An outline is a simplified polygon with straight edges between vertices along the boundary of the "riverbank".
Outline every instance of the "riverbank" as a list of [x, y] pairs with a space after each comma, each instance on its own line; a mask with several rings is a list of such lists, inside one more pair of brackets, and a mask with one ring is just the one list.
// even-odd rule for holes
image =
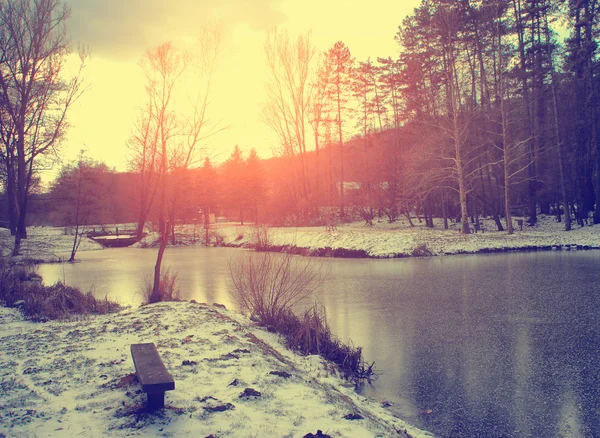
[[[211, 245], [246, 248], [253, 248], [257, 246], [274, 251], [285, 251], [303, 255], [327, 257], [374, 258], [414, 257], [477, 253], [542, 250], [600, 249], [600, 225], [580, 227], [576, 225], [571, 232], [564, 232], [564, 224], [556, 222], [555, 216], [540, 216], [535, 226], [524, 225], [521, 231], [517, 226], [513, 235], [497, 230], [492, 219], [483, 220], [483, 231], [466, 235], [460, 233], [460, 224], [450, 222], [449, 229], [445, 230], [441, 219], [434, 219], [434, 228], [428, 228], [413, 218], [413, 227], [404, 218], [392, 224], [382, 220], [369, 227], [360, 222], [339, 225], [333, 230], [328, 230], [324, 227], [286, 227], [258, 228], [253, 225], [240, 225], [235, 223], [213, 224], [210, 231]], [[73, 243], [73, 236], [64, 233], [64, 228], [44, 227], [32, 227], [28, 229], [29, 238], [22, 241], [22, 258], [45, 262], [63, 261], [67, 259]], [[175, 227], [176, 246], [202, 245], [205, 232], [201, 225], [179, 225]], [[13, 244], [9, 231], [0, 228], [0, 244], [3, 254], [9, 254]], [[146, 237], [133, 246], [141, 249], [158, 246], [158, 234], [149, 232]], [[103, 246], [89, 239], [83, 239], [78, 251], [102, 250]]]
[[[20, 255], [16, 260], [28, 260], [36, 262], [57, 262], [67, 260], [73, 247], [73, 236], [65, 233], [65, 227], [51, 227], [41, 226], [27, 228], [28, 238], [21, 241], [21, 248]], [[1, 255], [5, 256], [10, 255], [14, 246], [14, 237], [10, 233], [8, 229], [0, 228], [0, 243]], [[83, 238], [79, 246], [78, 251], [85, 251], [100, 250], [104, 248], [101, 245], [91, 239]]]
[[[392, 224], [381, 222], [369, 227], [362, 222], [340, 225], [335, 230], [327, 231], [324, 227], [268, 228], [266, 241], [272, 250], [284, 250], [304, 255], [317, 256], [386, 258], [401, 257], [450, 255], [455, 254], [542, 250], [600, 249], [600, 226], [575, 227], [571, 232], [564, 232], [564, 223], [557, 223], [554, 216], [540, 216], [537, 224], [533, 226], [524, 225], [522, 231], [517, 227], [513, 235], [509, 235], [504, 231], [496, 231], [495, 223], [489, 219], [483, 221], [483, 231], [466, 235], [459, 232], [460, 224], [451, 223], [448, 230], [444, 229], [441, 219], [434, 220], [434, 228], [430, 229], [414, 220], [414, 228], [404, 219]], [[252, 227], [231, 226], [218, 228], [225, 246], [252, 247], [256, 245], [256, 230]]]
[[[276, 335], [258, 327], [243, 316], [220, 307], [184, 302], [155, 304], [111, 314], [64, 322], [55, 321], [41, 324], [24, 321], [17, 310], [0, 308], [0, 369], [2, 393], [0, 400], [0, 436], [22, 437], [43, 436], [122, 436], [303, 437], [308, 436], [357, 437], [431, 437], [395, 417], [377, 401], [367, 399], [355, 393], [352, 385], [341, 379], [332, 365], [317, 356], [300, 356], [286, 349]], [[154, 342], [166, 366], [174, 377], [176, 389], [166, 393], [166, 407], [162, 412], [150, 413], [144, 409], [145, 398], [136, 380], [129, 350], [130, 343]], [[251, 396], [243, 396], [247, 387], [258, 392]], [[316, 435], [318, 430], [327, 435]]]

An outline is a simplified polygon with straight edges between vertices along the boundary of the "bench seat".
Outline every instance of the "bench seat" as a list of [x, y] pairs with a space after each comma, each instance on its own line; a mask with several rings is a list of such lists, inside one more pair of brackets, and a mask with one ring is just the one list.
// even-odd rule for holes
[[165, 391], [175, 390], [175, 383], [173, 378], [167, 370], [160, 357], [154, 343], [143, 343], [141, 344], [131, 344], [131, 352], [137, 377], [141, 385], [143, 392], [147, 393], [147, 405], [149, 409], [156, 409], [164, 407], [164, 397]]

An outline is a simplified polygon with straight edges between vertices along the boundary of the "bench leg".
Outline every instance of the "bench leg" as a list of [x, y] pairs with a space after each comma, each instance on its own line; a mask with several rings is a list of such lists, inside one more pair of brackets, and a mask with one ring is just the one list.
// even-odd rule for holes
[[155, 393], [147, 393], [147, 405], [148, 409], [152, 410], [156, 409], [160, 409], [164, 407], [164, 399], [165, 393], [163, 392], [157, 392]]

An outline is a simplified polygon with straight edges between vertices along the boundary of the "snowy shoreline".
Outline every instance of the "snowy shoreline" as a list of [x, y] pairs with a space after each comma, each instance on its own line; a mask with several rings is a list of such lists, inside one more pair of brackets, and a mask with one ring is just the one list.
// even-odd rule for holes
[[[430, 229], [417, 222], [413, 228], [404, 219], [392, 224], [381, 221], [370, 227], [358, 222], [340, 225], [335, 230], [328, 230], [324, 227], [285, 227], [261, 228], [261, 233], [266, 233], [266, 244], [262, 243], [262, 249], [278, 252], [284, 251], [300, 255], [318, 257], [367, 258], [378, 259], [487, 253], [552, 250], [600, 250], [600, 225], [576, 227], [565, 233], [563, 223], [558, 223], [553, 216], [540, 216], [536, 226], [525, 225], [522, 230], [516, 229], [513, 235], [497, 231], [494, 222], [489, 219], [483, 221], [483, 232], [464, 235], [459, 232], [460, 224], [450, 223], [447, 231], [439, 218], [434, 220], [434, 228]], [[64, 228], [42, 227], [28, 228], [29, 238], [22, 241], [22, 258], [42, 262], [60, 262], [67, 258], [72, 246], [73, 237], [64, 233]], [[211, 245], [244, 248], [255, 248], [257, 229], [254, 225], [227, 224], [214, 224], [211, 228]], [[176, 230], [176, 246], [202, 245], [199, 237], [205, 235], [202, 225], [177, 225]], [[150, 232], [146, 237], [131, 247], [144, 248], [154, 248], [157, 244], [159, 234]], [[8, 230], [0, 230], [0, 244], [4, 254], [8, 254], [13, 245]], [[102, 250], [103, 246], [90, 239], [83, 239], [78, 251]]]
[[[213, 306], [180, 302], [165, 303], [125, 310], [116, 314], [81, 318], [75, 321], [39, 323], [25, 322], [17, 310], [0, 308], [0, 436], [122, 436], [130, 434], [149, 436], [182, 435], [205, 436], [310, 436], [320, 430], [329, 435], [354, 437], [393, 436], [427, 437], [431, 435], [404, 423], [378, 402], [355, 394], [353, 387], [338, 377], [333, 366], [319, 357], [302, 357], [286, 349], [277, 336], [256, 326], [242, 315]], [[485, 221], [483, 233], [461, 235], [455, 223], [446, 231], [437, 220], [433, 229], [401, 223], [379, 223], [367, 228], [363, 223], [344, 224], [329, 232], [323, 227], [271, 228], [266, 231], [270, 249], [294, 251], [314, 256], [385, 258], [548, 249], [600, 249], [600, 226], [577, 227], [568, 233], [551, 217], [542, 217], [536, 226], [517, 230], [511, 235], [493, 230], [493, 222]], [[143, 408], [145, 398], [135, 381], [128, 345], [139, 342], [154, 342], [176, 382], [176, 390], [167, 394], [167, 410], [150, 415]], [[60, 228], [32, 227], [23, 245], [22, 258], [48, 262], [65, 260], [62, 255], [70, 251], [73, 237]], [[232, 224], [210, 228], [223, 246], [252, 247], [256, 241], [257, 227]], [[197, 245], [198, 229], [186, 224], [177, 228], [177, 245]], [[6, 230], [1, 230], [0, 241], [5, 255], [11, 247], [11, 238]], [[262, 396], [252, 400], [239, 398], [246, 387], [260, 391]], [[102, 250], [101, 245], [84, 238], [79, 251]], [[138, 246], [151, 246], [156, 236], [150, 233]], [[272, 371], [290, 373], [291, 379], [272, 375]], [[343, 417], [357, 413], [364, 419], [350, 420]]]
[[[128, 309], [115, 314], [81, 318], [74, 321], [39, 323], [25, 322], [17, 310], [0, 308], [0, 366], [2, 394], [0, 398], [0, 436], [140, 436], [295, 437], [316, 436], [318, 430], [333, 437], [431, 437], [429, 433], [418, 430], [395, 417], [377, 401], [358, 395], [351, 384], [341, 379], [332, 365], [317, 356], [301, 356], [286, 349], [278, 336], [257, 326], [242, 315], [216, 306], [186, 302], [170, 302]], [[130, 343], [155, 342], [165, 364], [175, 379], [176, 390], [166, 393], [166, 409], [151, 414], [144, 409], [145, 397], [136, 381], [129, 349]], [[241, 396], [248, 387], [261, 394], [249, 398]]]
[[[460, 224], [451, 223], [448, 230], [444, 230], [440, 219], [434, 221], [435, 226], [432, 230], [419, 223], [412, 227], [402, 221], [393, 224], [378, 223], [369, 228], [362, 223], [345, 224], [332, 231], [327, 231], [322, 227], [282, 228], [271, 228], [267, 230], [269, 245], [265, 248], [275, 251], [285, 251], [308, 256], [361, 258], [396, 258], [522, 251], [593, 249], [600, 249], [600, 226], [575, 227], [571, 232], [564, 232], [564, 224], [556, 222], [554, 217], [540, 216], [538, 223], [531, 227], [526, 225], [522, 231], [518, 229], [510, 236], [504, 231], [495, 231], [495, 223], [491, 220], [483, 221], [484, 231], [467, 235], [459, 233]], [[244, 227], [236, 226], [219, 229], [225, 246], [254, 248], [255, 244], [254, 232], [251, 226]]]

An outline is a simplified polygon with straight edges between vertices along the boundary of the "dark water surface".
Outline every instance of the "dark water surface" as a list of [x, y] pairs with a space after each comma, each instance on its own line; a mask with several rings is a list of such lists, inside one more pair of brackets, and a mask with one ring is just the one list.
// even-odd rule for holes
[[[393, 402], [392, 410], [400, 417], [439, 436], [466, 437], [584, 437], [600, 435], [600, 252], [543, 252], [441, 257], [425, 259], [367, 260], [319, 259], [329, 275], [315, 296], [326, 307], [331, 328], [340, 337], [363, 347], [365, 357], [385, 373], [372, 385], [361, 389], [367, 395]], [[115, 298], [126, 304], [137, 304], [142, 300], [139, 291], [144, 275], [151, 276], [156, 250], [126, 249], [78, 253], [81, 263], [40, 266], [39, 271], [47, 284], [59, 279], [84, 289], [93, 286], [97, 296]], [[223, 248], [192, 248], [167, 249], [165, 264], [179, 272], [179, 283], [185, 298], [237, 307], [228, 292], [230, 287], [228, 261], [241, 251]]]

